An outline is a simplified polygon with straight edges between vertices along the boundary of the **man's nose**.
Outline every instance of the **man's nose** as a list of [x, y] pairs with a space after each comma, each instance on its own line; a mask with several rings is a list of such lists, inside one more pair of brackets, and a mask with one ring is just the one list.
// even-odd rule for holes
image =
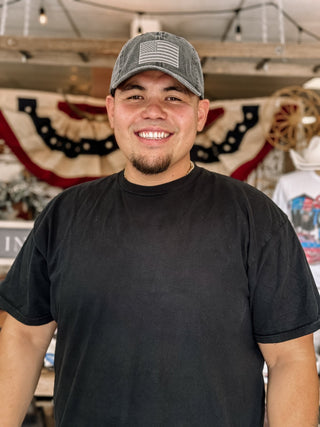
[[154, 100], [150, 100], [150, 101], [146, 103], [144, 110], [143, 108], [142, 117], [145, 119], [149, 118], [150, 119], [165, 119], [167, 114], [161, 102]]

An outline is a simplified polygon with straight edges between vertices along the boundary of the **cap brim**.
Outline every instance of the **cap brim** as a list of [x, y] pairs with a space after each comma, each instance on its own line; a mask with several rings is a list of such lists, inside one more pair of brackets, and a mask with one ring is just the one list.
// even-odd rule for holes
[[152, 65], [148, 64], [146, 65], [137, 67], [121, 77], [121, 78], [114, 82], [112, 82], [112, 86], [110, 88], [110, 92], [113, 96], [117, 87], [127, 80], [135, 75], [145, 71], [152, 70], [158, 70], [164, 73], [169, 75], [174, 78], [182, 84], [189, 90], [197, 96], [201, 98], [204, 97], [202, 93], [194, 87], [186, 80], [178, 74], [171, 71], [166, 68], [156, 65]]

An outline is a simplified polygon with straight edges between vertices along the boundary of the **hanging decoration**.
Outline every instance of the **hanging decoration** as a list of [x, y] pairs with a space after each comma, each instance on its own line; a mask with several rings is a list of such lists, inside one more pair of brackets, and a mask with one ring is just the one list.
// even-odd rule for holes
[[33, 91], [17, 91], [8, 89], [0, 92], [0, 135], [18, 158], [31, 173], [40, 179], [52, 185], [65, 188], [78, 183], [90, 180], [116, 172], [124, 167], [124, 158], [117, 145], [112, 131], [108, 123], [103, 100], [88, 97], [68, 96], [67, 101], [64, 96], [52, 93]]
[[[215, 172], [231, 176], [240, 180], [246, 180], [249, 175], [273, 148], [266, 140], [263, 133], [263, 126], [261, 114], [261, 110], [266, 102], [266, 98], [254, 98], [248, 99], [217, 101], [210, 103], [210, 111], [205, 129], [197, 137], [191, 152], [191, 157], [198, 165]], [[269, 125], [272, 123], [268, 117]]]
[[[278, 149], [288, 152], [291, 148], [302, 149], [306, 147], [312, 137], [320, 133], [320, 98], [315, 91], [310, 90], [297, 86], [289, 86], [276, 91], [273, 95], [269, 97], [261, 112], [264, 124], [264, 134], [266, 139], [270, 144]], [[271, 127], [268, 123], [272, 117]]]
[[[71, 96], [67, 99], [61, 95], [46, 92], [28, 91], [18, 91], [7, 89], [0, 92], [0, 136], [28, 171], [41, 180], [51, 185], [63, 188], [111, 174], [120, 171], [125, 166], [125, 158], [119, 149], [112, 130], [109, 125], [103, 100], [78, 96]], [[262, 130], [260, 111], [266, 99], [258, 99], [212, 102], [205, 129], [198, 135], [191, 153], [192, 160], [208, 169], [244, 180], [270, 150], [272, 146], [266, 143]]]

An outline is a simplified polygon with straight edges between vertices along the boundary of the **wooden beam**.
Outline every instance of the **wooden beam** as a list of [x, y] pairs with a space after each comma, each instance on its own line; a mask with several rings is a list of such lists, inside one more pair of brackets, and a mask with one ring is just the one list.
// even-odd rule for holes
[[[198, 52], [201, 58], [207, 57], [212, 58], [267, 58], [274, 59], [278, 58], [295, 59], [313, 59], [320, 58], [320, 46], [318, 43], [302, 44], [290, 44], [282, 45], [279, 43], [247, 43], [204, 41], [191, 41]], [[0, 36], [0, 50], [14, 51], [43, 52], [41, 51], [68, 52], [90, 54], [99, 54], [113, 56], [117, 56], [126, 39], [110, 39], [106, 40], [94, 39], [68, 38], [44, 38], [34, 37]]]
[[304, 77], [308, 78], [315, 77], [318, 75], [314, 71], [314, 66], [311, 64], [294, 63], [268, 62], [264, 69], [257, 69], [255, 63], [244, 60], [242, 61], [229, 61], [225, 59], [217, 60], [208, 60], [203, 68], [204, 74], [227, 75], [235, 75], [271, 77], [289, 76], [292, 77]]
[[219, 58], [258, 58], [281, 59], [313, 59], [320, 58], [320, 44], [290, 44], [282, 45], [279, 43], [259, 43], [225, 42], [221, 43], [217, 42], [200, 41], [196, 41], [192, 43], [198, 52], [200, 57]]
[[0, 36], [0, 50], [19, 51], [23, 50], [28, 51], [38, 51], [40, 52], [45, 51], [60, 52], [83, 53], [102, 54], [106, 55], [117, 56], [121, 48], [126, 41], [122, 39], [97, 40], [93, 39], [67, 38], [44, 38], [34, 37]]
[[43, 51], [31, 52], [32, 56], [23, 61], [23, 56], [20, 51], [15, 51], [1, 50], [0, 48], [0, 63], [17, 63], [26, 62], [32, 65], [62, 66], [70, 66], [89, 67], [87, 68], [96, 67], [113, 68], [115, 61], [115, 56], [84, 54], [88, 62], [84, 62], [79, 52], [67, 52]]

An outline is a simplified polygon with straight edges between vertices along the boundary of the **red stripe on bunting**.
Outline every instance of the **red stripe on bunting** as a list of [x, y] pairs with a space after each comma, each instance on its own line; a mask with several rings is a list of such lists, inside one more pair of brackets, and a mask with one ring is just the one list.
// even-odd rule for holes
[[206, 121], [203, 131], [204, 132], [212, 125], [214, 121], [215, 121], [223, 115], [225, 111], [224, 108], [220, 107], [218, 108], [214, 108], [209, 110]]
[[249, 175], [265, 157], [274, 147], [266, 141], [264, 145], [257, 155], [252, 159], [243, 164], [234, 171], [231, 175], [232, 177], [237, 179], [240, 180], [246, 180]]
[[85, 182], [96, 179], [101, 177], [87, 177], [67, 178], [63, 178], [57, 175], [53, 172], [42, 168], [33, 162], [23, 149], [15, 135], [11, 129], [4, 116], [0, 110], [0, 137], [4, 139], [6, 143], [17, 157], [27, 169], [34, 175], [41, 180], [45, 181], [51, 185], [63, 188], [66, 188], [79, 183]]
[[61, 111], [68, 115], [70, 117], [77, 120], [81, 120], [84, 118], [78, 114], [76, 110], [79, 110], [80, 112], [87, 113], [94, 115], [103, 115], [107, 116], [106, 106], [95, 106], [86, 104], [76, 103], [67, 103], [61, 101], [57, 103], [57, 108]]

